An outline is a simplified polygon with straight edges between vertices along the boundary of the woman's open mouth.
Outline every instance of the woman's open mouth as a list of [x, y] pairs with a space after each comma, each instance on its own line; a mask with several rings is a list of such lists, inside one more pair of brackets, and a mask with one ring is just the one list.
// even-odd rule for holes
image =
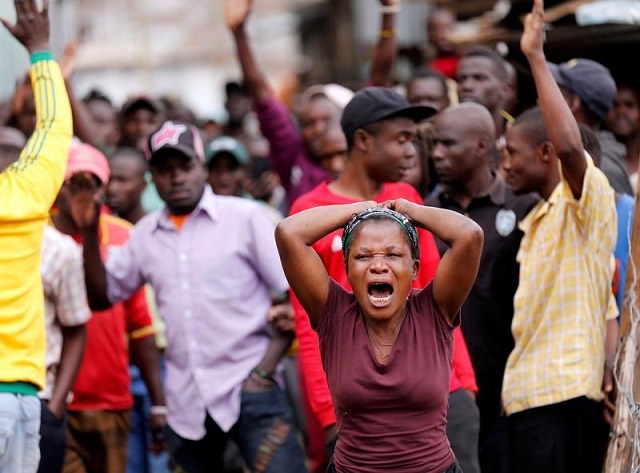
[[393, 294], [394, 290], [392, 285], [388, 283], [382, 282], [374, 282], [369, 284], [367, 290], [370, 300], [374, 306], [378, 307], [382, 307], [387, 305], [391, 301]]

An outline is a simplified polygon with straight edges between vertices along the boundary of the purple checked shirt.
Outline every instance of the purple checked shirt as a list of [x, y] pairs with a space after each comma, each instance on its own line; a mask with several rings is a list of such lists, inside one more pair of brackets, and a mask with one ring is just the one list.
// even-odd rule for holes
[[285, 291], [288, 287], [276, 249], [273, 224], [260, 204], [245, 199], [214, 195], [208, 185], [199, 204], [186, 220], [180, 232], [170, 220], [166, 209], [148, 215], [133, 228], [128, 244], [110, 253], [107, 262], [108, 297], [113, 302], [128, 298], [140, 286], [149, 282], [155, 290], [159, 312], [166, 324], [167, 344], [165, 355], [167, 365], [166, 394], [169, 413], [168, 422], [174, 431], [184, 438], [196, 440], [205, 436], [204, 424], [207, 411], [223, 431], [228, 431], [238, 419], [240, 411], [240, 395], [243, 382], [264, 354], [270, 341], [270, 333], [266, 317], [271, 304], [271, 291]]

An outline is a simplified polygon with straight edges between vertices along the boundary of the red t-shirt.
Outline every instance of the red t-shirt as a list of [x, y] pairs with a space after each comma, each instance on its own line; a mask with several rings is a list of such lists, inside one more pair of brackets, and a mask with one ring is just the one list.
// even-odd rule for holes
[[[311, 326], [307, 315], [295, 296], [291, 291], [291, 299], [295, 314], [295, 324], [299, 347], [298, 353], [301, 375], [311, 408], [324, 429], [336, 423], [334, 408], [320, 357], [318, 336]], [[339, 229], [316, 242], [313, 247], [319, 255], [330, 277], [346, 289], [351, 289], [347, 278], [341, 244], [342, 229]], [[418, 277], [414, 283], [414, 288], [423, 288], [432, 280], [440, 260], [439, 254], [433, 237], [429, 232], [419, 229], [420, 245], [420, 269]], [[295, 201], [291, 209], [292, 214], [311, 208], [322, 206], [354, 203], [355, 199], [333, 193], [328, 187], [328, 183], [324, 182]], [[454, 354], [454, 373], [451, 378], [451, 391], [463, 386], [477, 391], [471, 363], [463, 338], [459, 335], [456, 339]], [[381, 190], [373, 200], [380, 202], [403, 198], [416, 203], [423, 204], [422, 198], [413, 187], [405, 183], [384, 183]], [[457, 369], [463, 366], [467, 368], [462, 370], [466, 375], [464, 379], [457, 378]]]
[[[133, 400], [130, 390], [130, 386], [128, 341], [129, 337], [140, 338], [153, 335], [152, 320], [148, 308], [144, 288], [140, 288], [128, 301], [117, 303], [105, 311], [92, 311], [92, 317], [86, 325], [87, 340], [82, 362], [72, 389], [73, 398], [67, 409], [71, 411], [96, 410], [124, 410], [133, 408]], [[131, 226], [128, 222], [102, 213], [100, 220], [100, 237], [102, 257], [104, 261], [110, 246], [123, 246], [128, 240]], [[77, 235], [73, 237], [80, 243], [81, 238]]]
[[379, 365], [368, 335], [364, 316], [353, 294], [331, 281], [328, 297], [318, 328], [319, 340], [328, 381], [336, 406], [339, 429], [339, 436], [334, 457], [337, 470], [355, 473], [396, 472], [409, 473], [442, 473], [455, 462], [446, 434], [446, 417], [453, 345], [453, 331], [434, 301], [431, 284], [421, 290], [413, 290], [409, 296], [406, 313], [387, 365]]
[[459, 55], [452, 55], [446, 56], [439, 57], [431, 61], [429, 65], [431, 68], [436, 70], [440, 72], [449, 78], [455, 80], [460, 59]]

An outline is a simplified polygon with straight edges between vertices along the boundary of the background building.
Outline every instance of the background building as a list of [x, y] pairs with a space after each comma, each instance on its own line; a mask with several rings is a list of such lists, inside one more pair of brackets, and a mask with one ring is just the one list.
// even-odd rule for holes
[[[131, 94], [146, 93], [179, 97], [202, 117], [220, 115], [224, 82], [239, 78], [231, 37], [224, 25], [224, 0], [51, 0], [52, 35], [54, 53], [59, 57], [66, 42], [73, 39], [81, 41], [74, 81], [76, 92], [81, 96], [93, 88], [99, 88], [120, 105]], [[289, 81], [291, 76], [301, 74], [305, 81], [337, 81], [357, 85], [366, 74], [366, 62], [379, 31], [379, 0], [254, 0], [255, 11], [251, 18], [249, 30], [261, 65], [276, 88]], [[0, 61], [3, 73], [0, 77], [0, 99], [6, 99], [12, 92], [17, 78], [28, 70], [28, 60], [21, 47], [3, 30], [0, 34]], [[402, 26], [398, 28], [400, 42], [409, 43], [424, 40], [424, 21], [428, 7], [427, 2], [406, 0], [399, 18]], [[13, 2], [0, 2], [0, 15], [13, 19]]]
[[[77, 38], [81, 43], [74, 82], [76, 92], [81, 96], [98, 87], [119, 105], [130, 95], [142, 93], [179, 97], [202, 118], [221, 117], [224, 83], [239, 77], [231, 36], [224, 26], [224, 0], [51, 0], [53, 52], [59, 56], [66, 41]], [[365, 83], [371, 52], [378, 38], [380, 23], [379, 0], [254, 0], [255, 11], [250, 21], [249, 30], [258, 59], [276, 90], [290, 85], [294, 77], [304, 86], [314, 83], [337, 82], [356, 88]], [[607, 65], [618, 75], [632, 73], [628, 60], [635, 52], [640, 41], [640, 28], [635, 25], [600, 25], [585, 27], [576, 26], [574, 14], [576, 2], [547, 0], [546, 7], [556, 18], [547, 38], [547, 54], [552, 61], [561, 61], [577, 56], [590, 57]], [[519, 52], [520, 18], [530, 7], [530, 0], [436, 0], [455, 11], [461, 21], [461, 37], [470, 43], [480, 40], [489, 44], [500, 42], [519, 73], [522, 92], [528, 101], [533, 92], [526, 62]], [[402, 0], [402, 10], [397, 18], [397, 36], [402, 56], [396, 66], [396, 77], [401, 80], [408, 76], [412, 65], [423, 60], [427, 16], [434, 3], [423, 0]], [[6, 99], [13, 91], [16, 79], [27, 71], [28, 61], [21, 47], [4, 31], [0, 31], [0, 100]], [[12, 1], [0, 1], [0, 15], [14, 18]]]

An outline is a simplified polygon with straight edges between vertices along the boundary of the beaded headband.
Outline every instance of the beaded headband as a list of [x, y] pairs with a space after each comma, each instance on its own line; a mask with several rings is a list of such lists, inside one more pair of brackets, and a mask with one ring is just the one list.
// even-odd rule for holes
[[348, 250], [354, 233], [360, 224], [368, 220], [379, 218], [385, 218], [394, 221], [400, 225], [407, 235], [409, 239], [411, 248], [411, 255], [413, 259], [419, 259], [420, 254], [418, 234], [416, 228], [410, 220], [402, 214], [384, 207], [373, 207], [353, 216], [344, 228], [342, 239], [343, 254], [346, 260]]

